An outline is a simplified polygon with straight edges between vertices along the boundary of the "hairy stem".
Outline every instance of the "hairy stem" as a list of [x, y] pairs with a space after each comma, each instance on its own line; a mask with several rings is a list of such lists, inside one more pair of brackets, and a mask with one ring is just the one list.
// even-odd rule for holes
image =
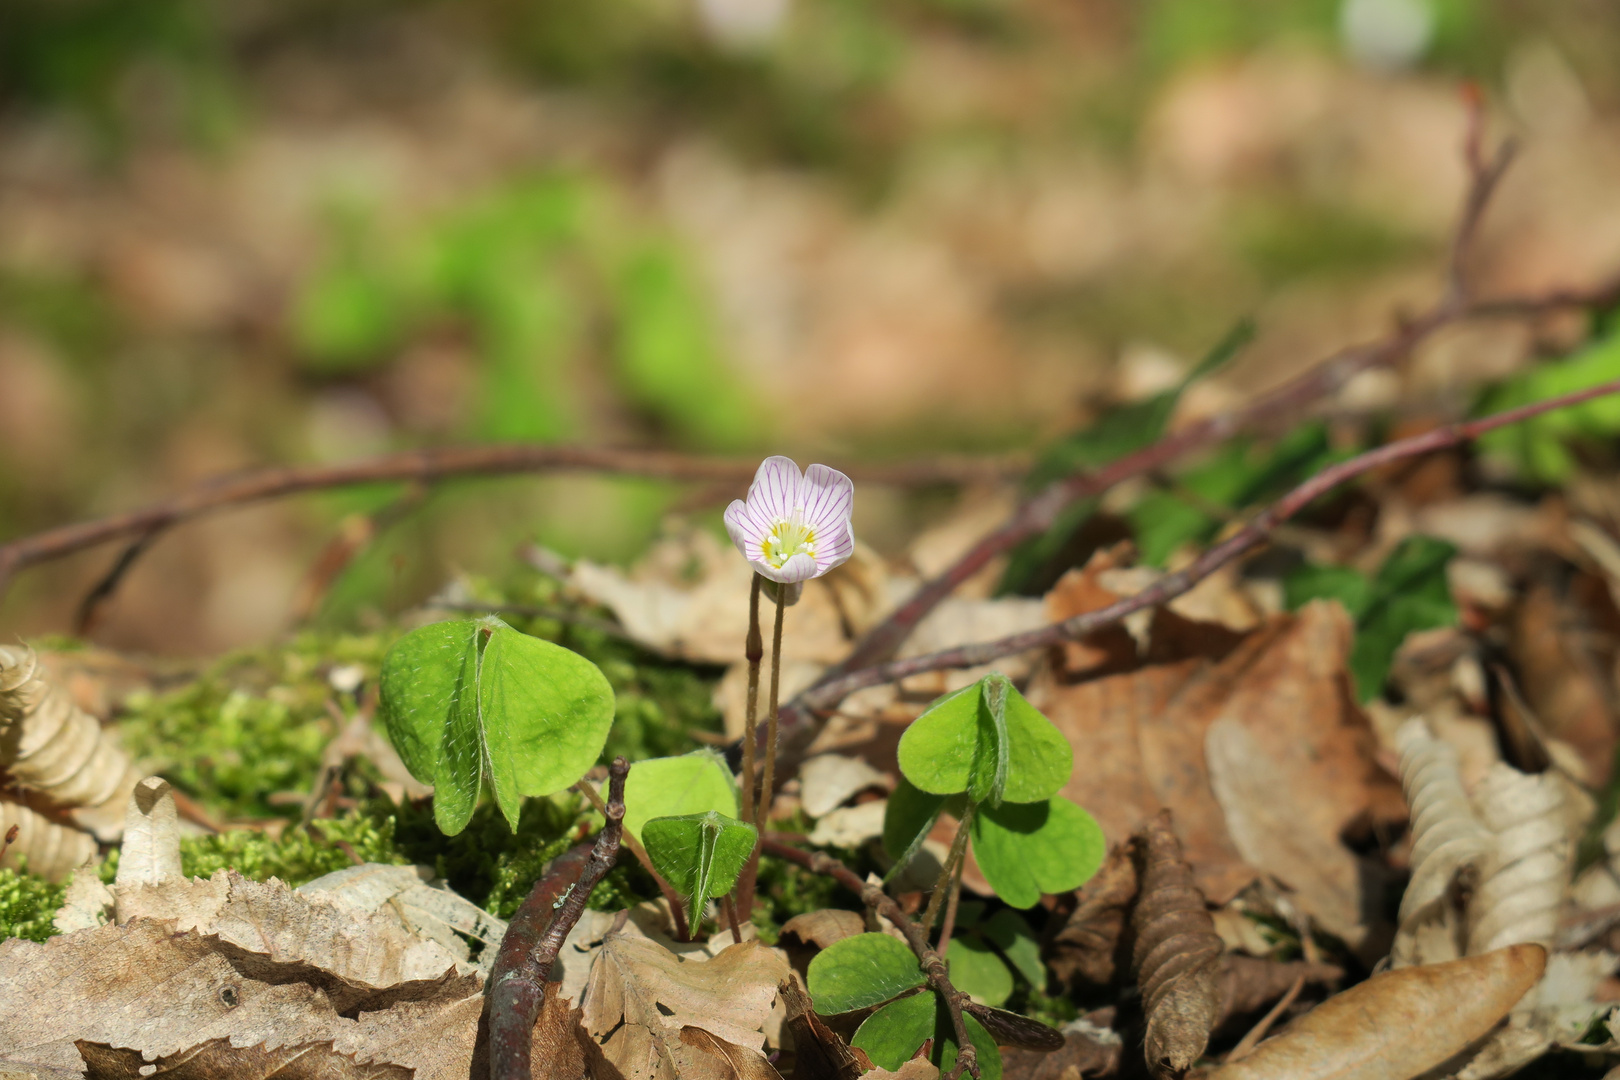
[[957, 867], [957, 871], [952, 877], [949, 889], [949, 895], [946, 905], [944, 919], [937, 945], [937, 950], [940, 955], [947, 956], [958, 913], [961, 889], [965, 868], [965, 862]]
[[752, 577], [749, 602], [749, 626], [745, 644], [745, 658], [747, 665], [747, 682], [745, 726], [742, 748], [741, 789], [741, 807], [744, 820], [752, 821], [754, 817], [754, 787], [757, 734], [757, 714], [760, 668], [763, 651], [759, 615], [759, 603], [763, 579], [756, 572]]
[[491, 1080], [531, 1080], [531, 1049], [534, 1025], [539, 1014], [550, 970], [567, 936], [584, 911], [590, 893], [616, 862], [622, 833], [624, 784], [630, 766], [621, 756], [610, 767], [609, 798], [604, 808], [606, 824], [591, 848], [580, 844], [554, 861], [514, 915], [499, 948], [488, 984]]
[[956, 871], [964, 862], [969, 838], [971, 821], [978, 807], [970, 801], [958, 825], [958, 829], [921, 921], [925, 931], [931, 932]]
[[773, 637], [772, 666], [771, 665], [765, 756], [759, 804], [757, 809], [756, 826], [762, 836], [767, 826], [773, 799], [774, 774], [777, 755], [781, 658], [785, 606], [784, 587], [776, 589], [776, 604]]

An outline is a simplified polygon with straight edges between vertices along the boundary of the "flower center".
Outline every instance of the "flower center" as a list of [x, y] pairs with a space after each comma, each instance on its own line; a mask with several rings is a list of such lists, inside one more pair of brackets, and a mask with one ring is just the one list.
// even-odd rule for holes
[[792, 519], [777, 521], [761, 544], [762, 560], [775, 569], [781, 570], [789, 560], [800, 553], [815, 556], [815, 533], [813, 528], [801, 522], [796, 516]]

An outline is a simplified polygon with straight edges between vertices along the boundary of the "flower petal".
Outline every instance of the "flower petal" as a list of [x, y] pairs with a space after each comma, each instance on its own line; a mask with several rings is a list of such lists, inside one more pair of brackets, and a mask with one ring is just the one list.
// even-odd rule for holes
[[846, 521], [840, 523], [829, 531], [818, 534], [816, 546], [816, 572], [815, 576], [819, 577], [848, 560], [852, 556], [854, 543], [852, 532]]
[[748, 492], [747, 503], [756, 520], [763, 518], [770, 522], [791, 517], [795, 506], [799, 504], [802, 475], [793, 460], [784, 456], [772, 456], [762, 463]]
[[789, 584], [806, 581], [819, 575], [817, 560], [808, 553], [801, 552], [788, 559], [780, 570], [760, 561], [750, 560], [755, 569], [763, 576], [780, 583]]
[[751, 560], [758, 558], [768, 530], [762, 528], [748, 512], [748, 506], [741, 500], [734, 500], [724, 513], [724, 520], [727, 531], [734, 544], [745, 557]]
[[813, 464], [806, 471], [801, 492], [805, 500], [805, 521], [818, 532], [828, 531], [839, 525], [847, 526], [852, 513], [853, 503], [853, 483], [848, 476], [839, 471], [820, 464]]

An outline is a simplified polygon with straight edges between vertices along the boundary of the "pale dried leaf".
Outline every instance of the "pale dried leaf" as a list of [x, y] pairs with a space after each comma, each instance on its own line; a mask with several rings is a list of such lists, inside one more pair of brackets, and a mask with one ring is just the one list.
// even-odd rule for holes
[[820, 909], [795, 916], [782, 925], [781, 937], [794, 937], [819, 949], [824, 949], [840, 940], [865, 932], [867, 926], [860, 913], [846, 909]]
[[728, 1042], [758, 1050], [764, 1045], [763, 1028], [772, 1011], [777, 986], [788, 973], [786, 962], [755, 941], [732, 946], [708, 961], [682, 960], [655, 942], [620, 931], [608, 935], [593, 964], [583, 1004], [585, 1027], [601, 1046], [605, 1058], [629, 1080], [674, 1080], [681, 1075], [679, 1051], [697, 1053], [679, 1043], [679, 1028], [696, 1025]]
[[334, 872], [300, 886], [296, 891], [302, 895], [327, 897], [338, 903], [397, 920], [403, 928], [426, 940], [437, 943], [459, 960], [467, 960], [468, 948], [462, 934], [482, 942], [487, 946], [480, 955], [479, 970], [487, 974], [508, 925], [446, 887], [432, 886], [433, 868], [368, 863]]
[[181, 866], [178, 817], [170, 783], [156, 776], [142, 779], [132, 790], [127, 804], [124, 837], [116, 879], [118, 887], [153, 886], [184, 880]]
[[681, 1069], [682, 1075], [688, 1077], [712, 1075], [721, 1080], [781, 1080], [780, 1074], [759, 1050], [730, 1043], [699, 1027], [683, 1026], [679, 1032], [679, 1040], [683, 1047], [700, 1051], [697, 1055], [677, 1052], [685, 1067]]
[[857, 847], [872, 839], [882, 836], [887, 804], [887, 800], [878, 800], [849, 807], [841, 807], [828, 813], [817, 822], [809, 837], [810, 843], [820, 846]]
[[[484, 998], [477, 990], [477, 979], [452, 981], [443, 993], [422, 1001], [400, 1001], [383, 1010], [361, 1011], [352, 1028], [345, 1027], [336, 1042], [337, 1050], [355, 1055], [359, 1060], [398, 1064], [414, 1070], [413, 1080], [467, 1080], [469, 1075], [480, 1076], [487, 1072], [483, 1054], [475, 1055]], [[578, 1080], [573, 1076], [553, 1080]]]
[[1410, 967], [1382, 973], [1324, 1002], [1278, 1035], [1260, 1044], [1250, 1056], [1214, 1071], [1208, 1080], [1408, 1080], [1453, 1058], [1486, 1035], [1543, 975], [1547, 951], [1531, 943], [1439, 964]]
[[17, 839], [0, 854], [0, 867], [15, 869], [25, 861], [28, 871], [54, 882], [64, 880], [77, 867], [97, 855], [97, 843], [92, 835], [77, 828], [55, 821], [25, 804], [0, 795], [0, 838], [14, 826], [18, 829]]
[[862, 759], [838, 754], [821, 754], [804, 760], [799, 769], [800, 797], [802, 808], [811, 818], [819, 818], [831, 812], [862, 791], [872, 788], [887, 789], [893, 785], [884, 774]]
[[71, 822], [104, 842], [117, 840], [121, 834], [128, 794], [141, 776], [118, 743], [116, 729], [103, 727], [98, 719], [80, 708], [65, 689], [48, 680], [36, 654], [24, 647], [0, 645], [0, 769], [17, 788], [38, 792], [52, 803], [67, 809]]
[[214, 1039], [149, 1063], [139, 1051], [83, 1040], [77, 1044], [86, 1065], [85, 1080], [142, 1080], [143, 1076], [175, 1080], [214, 1080], [228, 1076], [232, 1080], [412, 1080], [412, 1070], [394, 1064], [360, 1064], [352, 1057], [335, 1052], [330, 1043], [307, 1043], [270, 1048], [263, 1046], [236, 1047], [227, 1039]]
[[112, 917], [115, 903], [113, 894], [100, 879], [95, 861], [91, 860], [79, 867], [69, 881], [62, 906], [53, 917], [53, 926], [60, 933], [64, 934], [105, 924]]
[[1396, 732], [1402, 783], [1412, 814], [1411, 880], [1401, 900], [1396, 938], [1391, 950], [1391, 965], [1397, 967], [1454, 960], [1464, 954], [1465, 922], [1454, 886], [1460, 873], [1475, 871], [1494, 847], [1494, 837], [1478, 822], [1461, 780], [1456, 752], [1446, 743], [1431, 736], [1423, 719], [1412, 719]]
[[1494, 766], [1473, 796], [1479, 817], [1494, 836], [1494, 846], [1481, 881], [1469, 903], [1468, 952], [1475, 955], [1522, 942], [1538, 942], [1550, 948], [1556, 938], [1559, 914], [1569, 885], [1573, 851], [1564, 810], [1563, 780], [1556, 774], [1526, 775], [1505, 764]]

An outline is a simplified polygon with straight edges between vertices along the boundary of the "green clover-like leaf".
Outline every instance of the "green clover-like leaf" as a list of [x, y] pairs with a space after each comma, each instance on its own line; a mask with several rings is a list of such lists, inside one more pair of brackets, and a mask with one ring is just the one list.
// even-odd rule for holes
[[1052, 796], [1067, 782], [1073, 766], [1073, 750], [1060, 732], [1022, 696], [1005, 676], [994, 672], [973, 685], [939, 699], [910, 725], [900, 741], [898, 756], [902, 774], [921, 791], [939, 796], [966, 792], [974, 802], [1033, 802]]
[[688, 754], [637, 762], [626, 780], [624, 830], [640, 841], [644, 825], [653, 818], [685, 816], [713, 811], [733, 819], [739, 812], [735, 781], [722, 756], [711, 749], [701, 749]]
[[522, 797], [549, 795], [573, 784], [599, 757], [614, 716], [614, 692], [593, 663], [560, 646], [517, 632], [496, 617], [438, 623], [413, 631], [397, 642], [383, 662], [380, 709], [389, 736], [414, 777], [435, 786], [435, 818], [442, 831], [452, 836], [466, 827], [486, 780], [503, 814], [515, 831]]
[[1047, 978], [1046, 969], [1041, 959], [1039, 942], [1026, 921], [1013, 910], [1002, 908], [980, 926], [980, 931], [1001, 952], [1012, 967], [1016, 970], [1037, 990], [1044, 990]]
[[1014, 986], [1013, 977], [1005, 963], [977, 936], [959, 935], [952, 938], [947, 949], [947, 959], [951, 983], [981, 1005], [1000, 1006], [1011, 996]]
[[[864, 1051], [875, 1066], [892, 1071], [898, 1070], [928, 1038], [935, 1040], [930, 1059], [945, 1074], [954, 1066], [957, 1055], [956, 1036], [947, 1013], [939, 1004], [937, 995], [929, 991], [895, 1001], [874, 1013], [860, 1026], [850, 1044]], [[977, 1053], [982, 1080], [1000, 1080], [1003, 1071], [1000, 1053], [995, 1040], [977, 1019], [967, 1014], [963, 1020]]]
[[981, 807], [972, 822], [972, 849], [982, 873], [997, 895], [1012, 907], [1027, 909], [1035, 905], [1043, 893], [1061, 893], [1079, 887], [1099, 869], [1106, 854], [1106, 841], [1099, 825], [1091, 815], [1067, 799], [1056, 796], [1042, 803], [1005, 803], [998, 807]]
[[927, 982], [914, 954], [906, 944], [886, 934], [865, 933], [840, 940], [817, 954], [810, 963], [807, 974], [807, 983], [816, 1011], [824, 1015], [834, 1015], [878, 1004]]
[[757, 833], [754, 826], [711, 810], [704, 813], [651, 819], [642, 826], [642, 838], [648, 855], [659, 872], [688, 902], [688, 926], [697, 927], [707, 899], [727, 894], [734, 885], [755, 844]]

